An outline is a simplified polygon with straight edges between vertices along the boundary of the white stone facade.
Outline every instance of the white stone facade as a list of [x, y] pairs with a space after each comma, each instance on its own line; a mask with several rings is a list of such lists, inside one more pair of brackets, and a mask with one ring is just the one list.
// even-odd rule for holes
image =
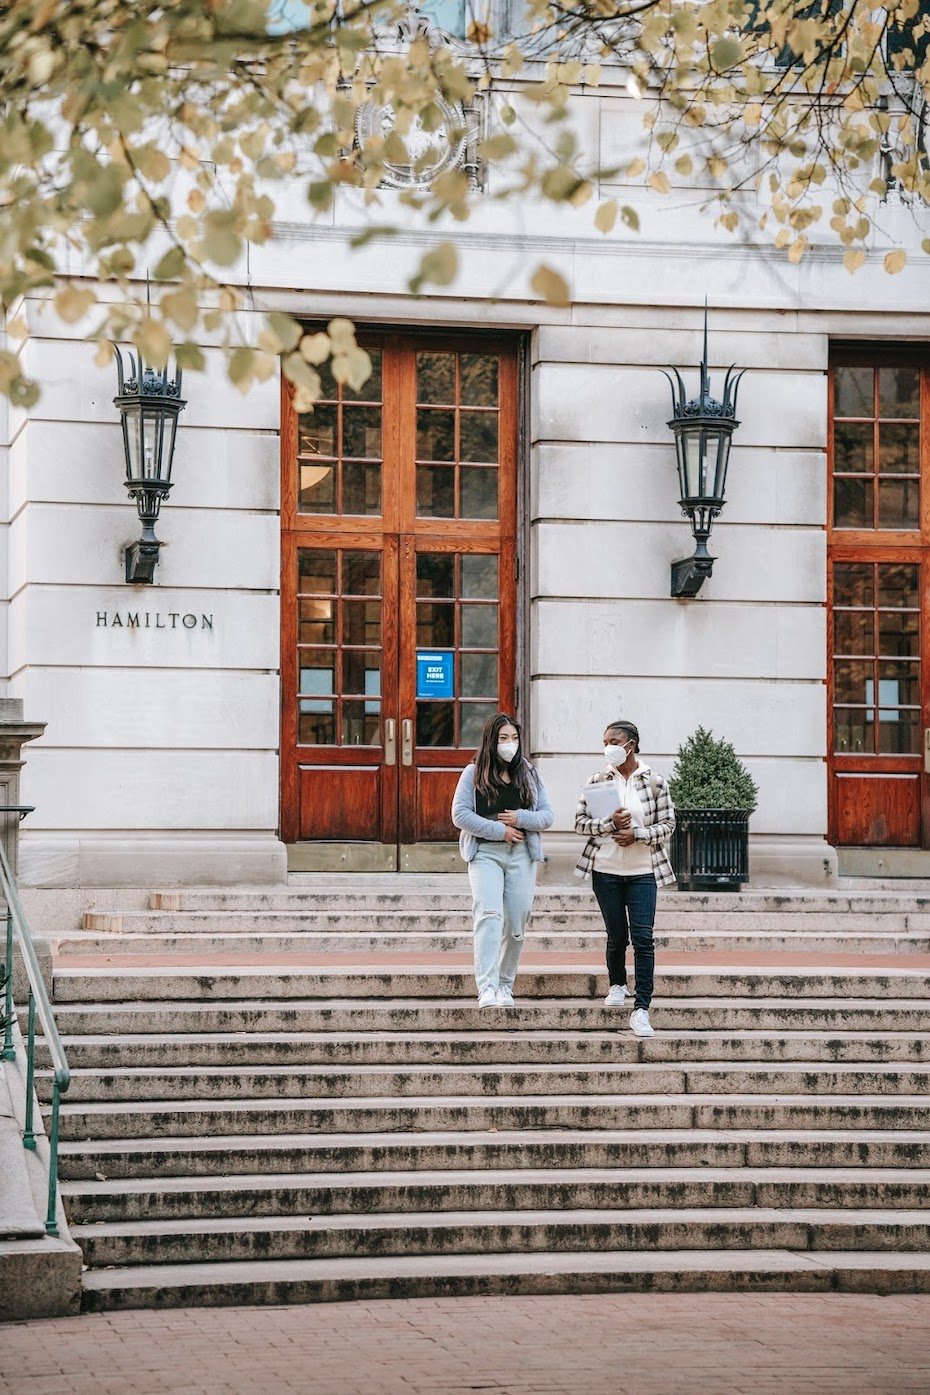
[[[823, 882], [836, 868], [826, 837], [826, 516], [827, 366], [831, 340], [930, 342], [930, 282], [920, 264], [888, 278], [879, 247], [855, 278], [847, 275], [837, 246], [815, 246], [797, 267], [766, 245], [738, 243], [693, 208], [626, 189], [604, 189], [639, 205], [644, 231], [604, 238], [592, 228], [592, 212], [479, 204], [472, 221], [456, 232], [463, 267], [454, 294], [414, 300], [404, 288], [429, 235], [385, 192], [385, 205], [408, 229], [390, 243], [348, 252], [345, 241], [362, 217], [347, 194], [326, 226], [304, 222], [297, 190], [269, 246], [253, 251], [248, 271], [253, 309], [242, 316], [245, 333], [271, 307], [317, 320], [340, 314], [369, 325], [490, 327], [525, 335], [529, 350], [523, 437], [521, 704], [532, 746], [558, 810], [553, 849], [568, 849], [577, 787], [595, 761], [605, 720], [625, 714], [641, 725], [647, 758], [667, 771], [678, 745], [700, 722], [733, 742], [760, 785], [760, 805], [752, 821], [756, 873]], [[37, 301], [27, 303], [26, 361], [43, 394], [29, 413], [2, 408], [8, 485], [0, 538], [2, 692], [23, 699], [26, 718], [48, 722], [44, 737], [28, 749], [21, 792], [37, 808], [22, 835], [21, 875], [26, 884], [53, 887], [276, 880], [285, 876], [284, 848], [278, 839], [280, 672], [279, 387], [272, 382], [243, 396], [226, 380], [218, 351], [208, 349], [209, 372], [186, 378], [172, 493], [157, 530], [164, 542], [154, 587], [131, 587], [123, 581], [122, 548], [139, 534], [134, 507], [125, 497], [114, 371], [94, 366], [94, 350]], [[669, 564], [693, 549], [678, 508], [668, 386], [658, 369], [672, 362], [695, 387], [705, 295], [709, 300], [712, 384], [732, 361], [745, 367], [725, 510], [713, 533], [714, 575], [693, 602], [669, 599]], [[627, 141], [631, 104], [614, 95], [579, 97], [579, 123], [606, 162]], [[560, 311], [529, 297], [528, 276], [540, 258], [565, 273], [573, 303]], [[890, 204], [883, 225], [891, 239], [919, 244], [921, 216]]]

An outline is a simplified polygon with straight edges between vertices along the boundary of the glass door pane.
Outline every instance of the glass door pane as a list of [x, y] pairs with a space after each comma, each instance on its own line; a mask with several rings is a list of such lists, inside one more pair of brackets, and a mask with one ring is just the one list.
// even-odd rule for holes
[[297, 654], [298, 694], [298, 744], [320, 746], [381, 746], [382, 644], [382, 555], [380, 551], [334, 548], [299, 548], [297, 554], [297, 596], [299, 616]]
[[371, 349], [372, 375], [357, 393], [347, 385], [337, 383], [328, 368], [321, 370], [323, 396], [311, 412], [299, 416], [297, 430], [297, 473], [298, 513], [304, 515], [325, 515], [376, 516], [382, 512], [382, 478], [383, 456], [382, 431], [382, 357], [380, 349]]
[[500, 563], [497, 554], [484, 554], [420, 551], [416, 558], [416, 649], [419, 660], [431, 653], [443, 656], [451, 671], [451, 691], [435, 697], [425, 695], [425, 688], [418, 686], [416, 709], [416, 745], [467, 748], [476, 746], [484, 720], [499, 709], [499, 583]]
[[416, 516], [423, 518], [495, 520], [499, 517], [500, 433], [500, 360], [496, 354], [424, 351], [416, 353]]
[[853, 562], [833, 564], [833, 636], [834, 750], [837, 754], [917, 754], [920, 748], [921, 711], [920, 682], [921, 661], [920, 567], [918, 563]]

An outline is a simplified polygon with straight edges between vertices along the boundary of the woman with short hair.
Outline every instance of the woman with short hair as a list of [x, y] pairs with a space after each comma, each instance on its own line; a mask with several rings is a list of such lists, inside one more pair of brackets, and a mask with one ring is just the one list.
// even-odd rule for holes
[[665, 778], [639, 759], [640, 740], [637, 725], [625, 720], [610, 723], [604, 733], [605, 768], [592, 775], [583, 788], [576, 812], [575, 831], [588, 839], [575, 871], [582, 876], [591, 871], [593, 890], [604, 920], [607, 936], [606, 957], [610, 988], [604, 1002], [608, 1007], [622, 1006], [627, 998], [626, 947], [631, 940], [634, 949], [635, 995], [630, 1027], [637, 1037], [655, 1034], [649, 1018], [654, 979], [654, 925], [658, 886], [672, 884], [675, 878], [665, 847], [675, 828], [675, 811]]
[[520, 727], [511, 716], [500, 712], [485, 723], [475, 760], [463, 770], [454, 796], [451, 815], [453, 824], [460, 829], [460, 851], [466, 862], [473, 897], [474, 959], [479, 1008], [514, 1006], [513, 987], [535, 891], [537, 865], [543, 858], [540, 833], [551, 826], [554, 816], [545, 787], [537, 771], [522, 754]]

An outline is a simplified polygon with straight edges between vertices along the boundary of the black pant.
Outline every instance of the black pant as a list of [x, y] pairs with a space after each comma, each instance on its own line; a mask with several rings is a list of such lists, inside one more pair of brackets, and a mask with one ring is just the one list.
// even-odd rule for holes
[[610, 986], [626, 984], [625, 952], [628, 942], [633, 941], [635, 971], [635, 1008], [649, 1009], [654, 985], [654, 944], [653, 933], [657, 896], [657, 885], [653, 874], [626, 876], [602, 873], [595, 870], [592, 874], [593, 889], [604, 920], [607, 934], [606, 960]]

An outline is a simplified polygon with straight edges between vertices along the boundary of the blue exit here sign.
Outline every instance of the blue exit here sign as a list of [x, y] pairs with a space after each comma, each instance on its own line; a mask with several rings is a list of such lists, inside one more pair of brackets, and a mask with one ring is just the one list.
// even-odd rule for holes
[[454, 650], [417, 651], [417, 698], [452, 698], [454, 694]]

